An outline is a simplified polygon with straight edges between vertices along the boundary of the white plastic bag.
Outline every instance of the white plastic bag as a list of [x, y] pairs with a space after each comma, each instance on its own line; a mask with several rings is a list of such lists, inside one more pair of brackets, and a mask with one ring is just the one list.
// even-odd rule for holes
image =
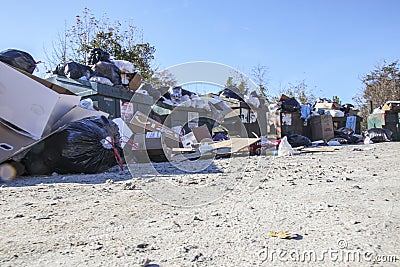
[[331, 110], [326, 110], [325, 113], [327, 115], [331, 115], [333, 117], [344, 117], [344, 115], [345, 115], [343, 111], [330, 109]]
[[364, 144], [373, 144], [374, 142], [370, 139], [371, 138], [367, 136], [366, 138], [365, 136]]
[[86, 109], [91, 110], [95, 110], [94, 105], [92, 99], [88, 98], [84, 99], [83, 99], [79, 102], [78, 106], [83, 108]]
[[290, 156], [294, 155], [294, 151], [292, 147], [289, 143], [286, 136], [284, 136], [281, 140], [281, 141], [278, 148], [278, 157], [285, 156]]
[[121, 73], [134, 73], [135, 71], [135, 64], [131, 62], [124, 60], [114, 60], [111, 62], [118, 67], [120, 69]]
[[98, 76], [94, 76], [90, 78], [91, 83], [92, 82], [96, 82], [101, 84], [110, 85], [108, 86], [113, 86], [113, 83], [107, 78]]

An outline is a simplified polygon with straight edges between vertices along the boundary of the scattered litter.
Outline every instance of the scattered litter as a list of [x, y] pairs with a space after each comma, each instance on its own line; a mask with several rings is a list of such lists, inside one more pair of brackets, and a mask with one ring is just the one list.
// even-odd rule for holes
[[355, 151], [369, 151], [374, 150], [377, 148], [373, 146], [369, 146], [367, 147], [357, 147], [352, 150]]
[[302, 236], [296, 233], [291, 233], [287, 231], [285, 231], [275, 232], [271, 231], [267, 234], [271, 237], [277, 237], [281, 239], [293, 239], [298, 240], [302, 238]]
[[327, 144], [329, 145], [327, 146], [341, 146], [341, 143], [338, 141], [334, 140], [330, 140]]
[[124, 184], [123, 187], [124, 190], [132, 190], [136, 189], [136, 185], [131, 182], [128, 182]]

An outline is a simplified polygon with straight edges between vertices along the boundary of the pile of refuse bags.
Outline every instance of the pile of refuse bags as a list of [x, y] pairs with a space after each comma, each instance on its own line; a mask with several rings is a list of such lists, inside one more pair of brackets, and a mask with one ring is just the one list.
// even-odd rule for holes
[[111, 86], [125, 86], [131, 89], [130, 84], [132, 80], [138, 73], [137, 69], [134, 63], [124, 60], [111, 59], [110, 55], [106, 52], [99, 48], [95, 48], [90, 51], [89, 60], [89, 65], [85, 65], [77, 62], [60, 63], [53, 72], [53, 74], [67, 77], [73, 79], [81, 79], [99, 83]]
[[[64, 88], [58, 86], [24, 71], [19, 70], [14, 66], [0, 61], [1, 83], [4, 90], [0, 102], [0, 178], [7, 180], [24, 174], [31, 175], [42, 175], [54, 173], [94, 173], [103, 172], [113, 166], [118, 165], [122, 168], [123, 159], [119, 128], [113, 121], [109, 119], [107, 113], [94, 109], [88, 99], [83, 99]], [[18, 102], [12, 101], [18, 98]]]
[[342, 117], [353, 116], [358, 115], [359, 111], [359, 109], [355, 108], [354, 105], [348, 103], [340, 105], [338, 103], [326, 98], [318, 98], [314, 104], [313, 106], [314, 112], [314, 114], [323, 114], [330, 115], [333, 117]]
[[64, 129], [54, 134], [32, 147], [25, 157], [20, 161], [25, 165], [27, 175], [37, 175], [50, 174], [54, 172], [60, 173], [96, 173], [103, 172], [116, 165], [122, 165], [122, 149], [120, 145], [120, 139], [118, 127], [114, 122], [103, 116], [98, 117], [90, 117], [69, 123]]

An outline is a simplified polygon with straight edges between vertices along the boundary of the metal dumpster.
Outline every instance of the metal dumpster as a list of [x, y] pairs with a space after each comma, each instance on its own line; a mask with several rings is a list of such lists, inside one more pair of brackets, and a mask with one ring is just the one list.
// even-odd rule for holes
[[284, 112], [277, 110], [279, 111], [269, 112], [267, 114], [268, 121], [267, 126], [267, 136], [271, 138], [281, 138], [292, 134], [296, 134], [305, 136], [311, 139], [311, 130], [310, 123], [306, 124], [300, 117], [302, 113], [300, 111], [292, 112]]
[[[343, 117], [334, 117], [332, 118], [333, 122], [333, 128], [334, 130], [338, 130], [339, 128], [346, 127], [346, 124], [347, 116]], [[356, 118], [356, 124], [355, 133], [357, 134], [361, 134], [361, 126], [362, 118], [359, 116], [355, 116]]]
[[184, 127], [185, 132], [189, 132], [193, 128], [206, 124], [210, 132], [214, 125], [214, 121], [211, 116], [210, 112], [205, 109], [200, 109], [196, 108], [179, 106], [171, 107], [160, 104], [153, 106], [151, 117], [168, 127], [171, 128], [175, 126], [180, 126]]
[[395, 141], [400, 141], [400, 111], [384, 111], [386, 112], [375, 114], [371, 114], [369, 115], [367, 120], [368, 124], [368, 129], [373, 128], [384, 128], [388, 129], [393, 132], [392, 133], [392, 139]]

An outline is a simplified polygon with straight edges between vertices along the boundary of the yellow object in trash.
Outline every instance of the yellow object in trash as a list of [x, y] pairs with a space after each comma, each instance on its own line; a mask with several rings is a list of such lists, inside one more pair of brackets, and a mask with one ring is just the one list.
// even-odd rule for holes
[[275, 232], [271, 231], [267, 234], [272, 237], [277, 237], [283, 239], [294, 239], [298, 238], [298, 234], [287, 232], [289, 231], [285, 231]]

